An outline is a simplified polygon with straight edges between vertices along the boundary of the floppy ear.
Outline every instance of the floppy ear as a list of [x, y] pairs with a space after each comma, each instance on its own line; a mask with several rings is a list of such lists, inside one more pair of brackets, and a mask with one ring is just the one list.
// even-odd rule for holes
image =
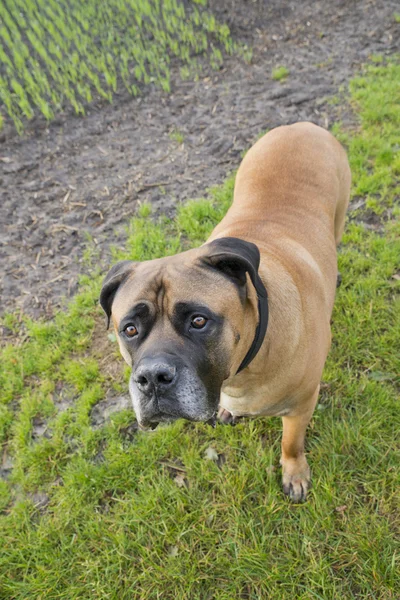
[[246, 283], [246, 273], [248, 273], [257, 293], [258, 301], [258, 321], [257, 326], [252, 344], [242, 361], [236, 373], [238, 373], [248, 366], [257, 354], [264, 340], [268, 324], [268, 318], [269, 314], [268, 305], [268, 296], [267, 291], [258, 273], [260, 261], [260, 253], [258, 248], [255, 244], [237, 238], [229, 237], [217, 239], [204, 246], [207, 250], [202, 260], [208, 266], [217, 269], [243, 288]]
[[266, 290], [258, 274], [258, 270], [260, 262], [260, 253], [258, 248], [255, 244], [237, 238], [229, 237], [216, 239], [203, 247], [208, 249], [208, 253], [203, 257], [203, 261], [208, 265], [218, 270], [227, 276], [240, 286], [246, 285], [246, 273], [248, 273], [257, 292], [258, 296], [266, 296]]
[[103, 284], [100, 295], [100, 304], [106, 314], [107, 320], [107, 329], [109, 328], [112, 304], [116, 293], [119, 287], [132, 271], [133, 265], [136, 264], [134, 261], [126, 260], [119, 262], [113, 266], [105, 278]]

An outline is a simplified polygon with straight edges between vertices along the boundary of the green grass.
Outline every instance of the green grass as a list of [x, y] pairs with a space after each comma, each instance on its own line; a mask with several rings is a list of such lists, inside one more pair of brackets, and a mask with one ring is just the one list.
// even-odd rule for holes
[[400, 104], [394, 101], [395, 95], [400, 96], [400, 64], [394, 61], [383, 68], [381, 64], [383, 58], [375, 55], [373, 64], [365, 67], [363, 73], [350, 84], [353, 108], [360, 107], [359, 113], [361, 122], [364, 126], [361, 134], [355, 136], [352, 132], [341, 130], [340, 126], [335, 126], [332, 130], [349, 149], [350, 163], [354, 181], [353, 190], [353, 197], [364, 201], [361, 211], [366, 216], [376, 215], [385, 219], [391, 218], [395, 206], [400, 194], [400, 130], [398, 126], [400, 119]]
[[0, 104], [2, 113], [13, 121], [19, 133], [23, 130], [24, 123], [36, 114], [43, 114], [48, 120], [69, 104], [77, 114], [84, 114], [86, 105], [96, 98], [102, 97], [111, 101], [118, 89], [125, 88], [134, 95], [139, 93], [141, 85], [153, 83], [170, 92], [171, 62], [178, 61], [182, 78], [194, 77], [200, 69], [199, 57], [205, 56], [213, 68], [219, 68], [223, 61], [223, 52], [237, 52], [246, 58], [247, 48], [242, 48], [233, 42], [227, 25], [218, 23], [212, 13], [206, 10], [207, 0], [108, 0], [100, 2], [96, 0], [4, 0], [0, 5]]
[[289, 74], [289, 70], [284, 66], [280, 66], [275, 68], [274, 68], [271, 75], [272, 79], [273, 79], [277, 81], [285, 81]]
[[[353, 132], [340, 131], [347, 141], [354, 172], [353, 193], [357, 195], [366, 169], [372, 177], [374, 197], [392, 208], [380, 216], [378, 233], [350, 217], [338, 259], [343, 278], [333, 314], [333, 344], [325, 370], [320, 402], [308, 431], [307, 444], [314, 485], [306, 505], [291, 506], [281, 493], [279, 465], [280, 419], [246, 420], [234, 428], [179, 422], [147, 434], [131, 432], [135, 417], [130, 410], [116, 413], [100, 428], [91, 427], [91, 409], [112, 390], [116, 395], [126, 391], [127, 372], [112, 340], [108, 341], [97, 303], [101, 276], [82, 279], [82, 292], [52, 322], [34, 322], [20, 315], [8, 315], [2, 323], [15, 333], [14, 344], [2, 344], [0, 368], [2, 463], [13, 460], [11, 476], [0, 485], [0, 598], [9, 599], [189, 599], [312, 599], [397, 599], [400, 582], [396, 537], [399, 533], [399, 351], [400, 329], [399, 277], [400, 236], [399, 209], [392, 204], [391, 191], [397, 176], [397, 156], [385, 150], [395, 147], [400, 124], [395, 66], [383, 63], [366, 69], [351, 85], [351, 101], [361, 120]], [[172, 253], [203, 241], [230, 204], [234, 183], [232, 178], [210, 192], [208, 199], [181, 206], [174, 221], [152, 222], [145, 204], [129, 227], [125, 257], [141, 260]], [[39, 422], [48, 424], [44, 437], [32, 435]], [[57, 409], [61, 395], [71, 401], [62, 413]], [[218, 455], [218, 462], [205, 458], [207, 449], [213, 448]], [[385, 169], [381, 171], [381, 153], [385, 153]], [[48, 496], [47, 507], [38, 500]], [[115, 249], [115, 259], [123, 256]]]

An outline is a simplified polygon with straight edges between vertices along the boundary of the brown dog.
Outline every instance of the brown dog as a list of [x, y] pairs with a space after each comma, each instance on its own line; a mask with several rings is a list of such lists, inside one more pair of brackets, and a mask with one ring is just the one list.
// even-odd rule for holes
[[336, 246], [341, 238], [349, 197], [351, 176], [345, 152], [339, 143], [326, 131], [310, 123], [300, 123], [272, 130], [256, 143], [245, 156], [237, 174], [233, 204], [205, 245], [174, 256], [138, 263], [124, 261], [115, 265], [105, 279], [100, 300], [108, 319], [112, 318], [122, 355], [132, 368], [130, 391], [139, 425], [146, 427], [181, 417], [198, 421], [215, 421], [216, 412], [223, 423], [241, 416], [281, 416], [283, 421], [282, 458], [283, 490], [295, 502], [304, 500], [310, 484], [310, 471], [304, 452], [305, 432], [317, 402], [321, 376], [331, 341], [330, 320], [335, 294], [337, 275]]

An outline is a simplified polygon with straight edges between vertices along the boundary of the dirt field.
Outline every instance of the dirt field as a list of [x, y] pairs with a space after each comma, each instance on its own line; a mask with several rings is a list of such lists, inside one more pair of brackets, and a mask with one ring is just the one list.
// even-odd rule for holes
[[[300, 120], [311, 120], [328, 128], [340, 108], [328, 101], [372, 54], [392, 54], [400, 50], [399, 28], [393, 16], [399, 4], [394, 0], [374, 0], [316, 2], [309, 0], [283, 3], [278, 0], [219, 0], [209, 3], [220, 19], [229, 24], [234, 38], [243, 40], [253, 47], [253, 58], [250, 65], [233, 58], [226, 59], [223, 70], [208, 72], [195, 84], [174, 78], [170, 96], [152, 88], [137, 100], [123, 94], [112, 104], [92, 105], [86, 118], [64, 115], [50, 125], [38, 120], [31, 123], [22, 138], [8, 128], [0, 132], [0, 180], [2, 194], [0, 228], [0, 291], [2, 312], [20, 308], [34, 316], [50, 316], [63, 300], [76, 292], [78, 276], [86, 269], [81, 257], [90, 237], [100, 249], [101, 264], [107, 269], [110, 245], [124, 244], [124, 225], [135, 212], [138, 202], [150, 201], [158, 212], [172, 213], [177, 202], [203, 195], [208, 187], [218, 183], [239, 164], [241, 154], [263, 130]], [[279, 64], [288, 67], [290, 74], [284, 82], [273, 81], [270, 71]]]

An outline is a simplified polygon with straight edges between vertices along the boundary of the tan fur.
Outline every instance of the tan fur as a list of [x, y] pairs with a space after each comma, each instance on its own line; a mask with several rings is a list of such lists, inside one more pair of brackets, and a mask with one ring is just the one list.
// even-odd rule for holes
[[[244, 311], [233, 284], [219, 273], [196, 266], [196, 259], [208, 251], [205, 246], [174, 256], [138, 264], [133, 270], [134, 275], [118, 292], [113, 303], [112, 314], [115, 328], [132, 303], [144, 300], [154, 301], [164, 316], [150, 336], [177, 336], [168, 322], [176, 301], [206, 300], [209, 307], [225, 317], [226, 325], [221, 346], [230, 358], [221, 395], [221, 411], [228, 411], [234, 416], [283, 416], [282, 462], [284, 491], [296, 502], [305, 499], [311, 473], [304, 455], [304, 439], [306, 428], [315, 407], [323, 368], [331, 342], [330, 321], [335, 296], [337, 273], [336, 246], [341, 238], [349, 197], [351, 176], [345, 151], [330, 133], [310, 123], [299, 123], [272, 130], [257, 142], [247, 153], [237, 173], [233, 203], [225, 217], [214, 230], [208, 241], [224, 237], [240, 238], [258, 245], [261, 256], [259, 273], [268, 292], [270, 317], [264, 344], [249, 366], [238, 374], [236, 372], [253, 340], [258, 317], [256, 292], [248, 277], [248, 299]], [[156, 296], [157, 281], [163, 288], [160, 298]], [[121, 346], [122, 353], [129, 364], [129, 356]]]

